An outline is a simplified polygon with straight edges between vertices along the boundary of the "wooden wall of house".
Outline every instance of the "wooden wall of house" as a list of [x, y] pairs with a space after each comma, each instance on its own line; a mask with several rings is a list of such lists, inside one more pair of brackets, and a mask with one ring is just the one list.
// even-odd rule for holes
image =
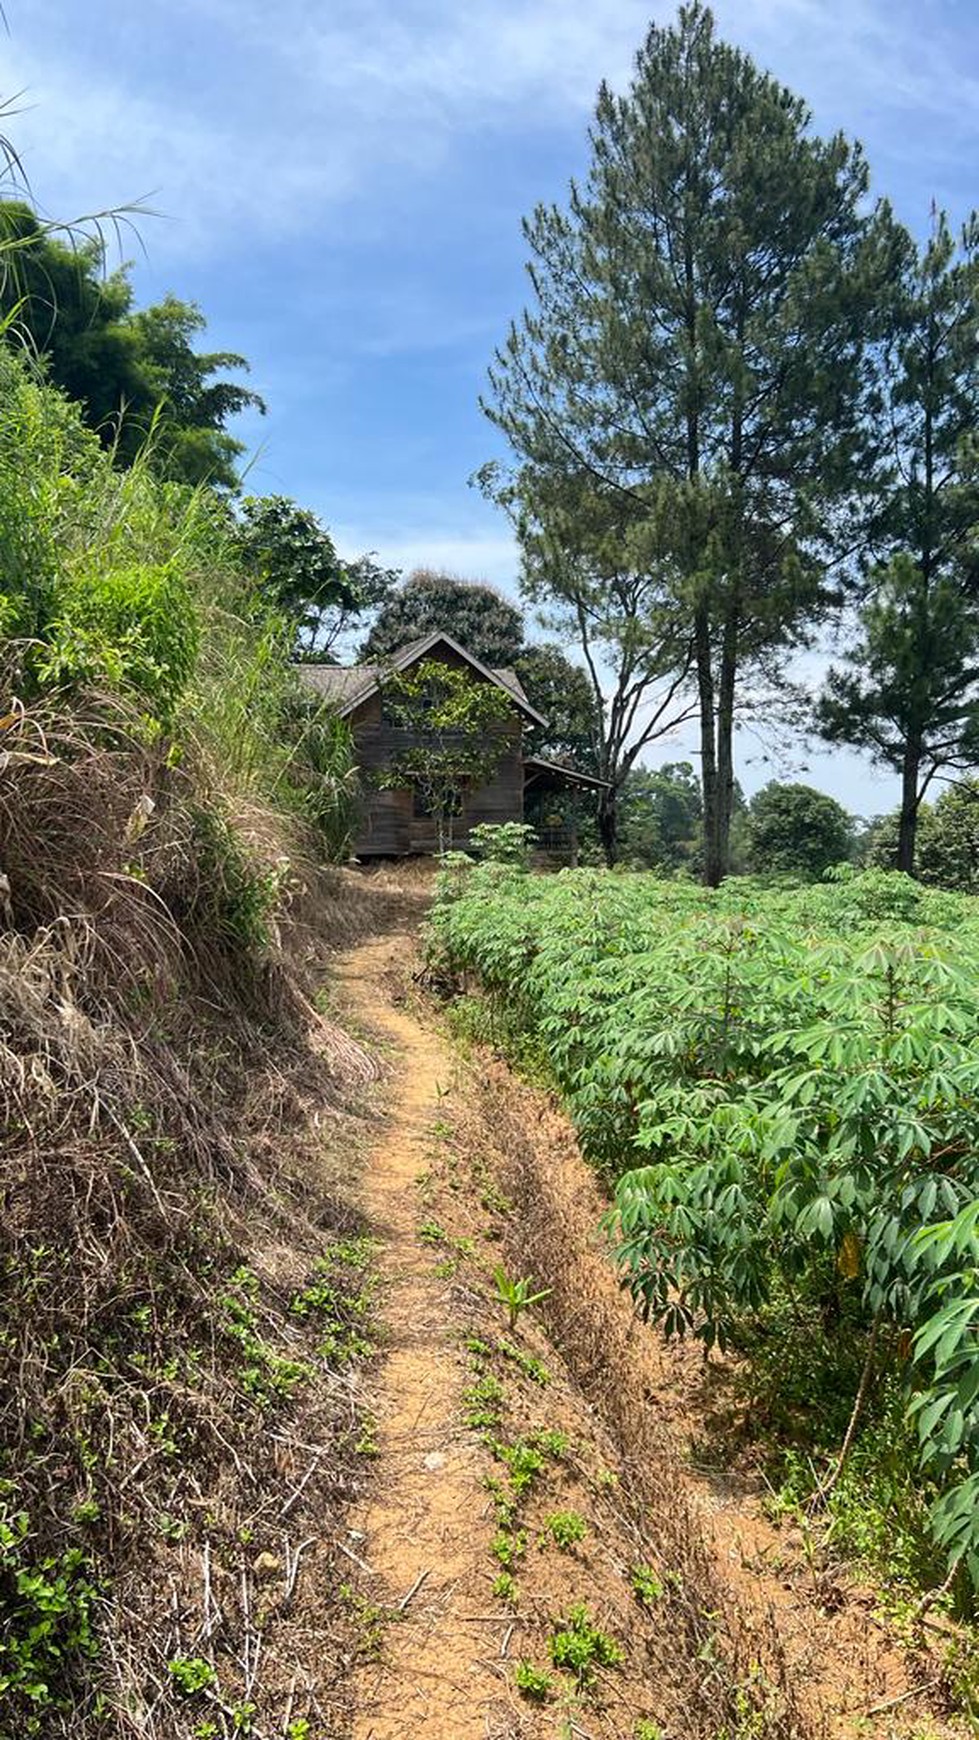
[[[438, 851], [437, 827], [432, 817], [416, 816], [414, 794], [410, 788], [378, 788], [375, 775], [416, 740], [412, 734], [389, 724], [383, 716], [380, 694], [374, 694], [349, 717], [357, 763], [362, 772], [363, 821], [353, 846], [356, 856], [395, 856]], [[469, 828], [483, 822], [498, 823], [523, 820], [523, 718], [515, 709], [499, 728], [507, 739], [507, 747], [491, 782], [466, 796], [463, 813], [453, 824], [453, 844], [465, 846]]]

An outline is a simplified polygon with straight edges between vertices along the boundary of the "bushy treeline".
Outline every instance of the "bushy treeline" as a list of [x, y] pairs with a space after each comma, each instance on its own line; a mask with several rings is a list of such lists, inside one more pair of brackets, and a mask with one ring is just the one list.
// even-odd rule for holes
[[249, 408], [265, 411], [260, 395], [223, 375], [226, 370], [248, 370], [246, 358], [231, 352], [198, 353], [194, 343], [207, 326], [201, 309], [170, 294], [150, 308], [137, 309], [128, 266], [107, 270], [105, 238], [100, 226], [70, 232], [42, 222], [20, 193], [14, 168], [8, 165], [6, 197], [0, 198], [0, 315], [9, 341], [43, 360], [49, 379], [70, 397], [117, 465], [131, 465], [152, 437], [154, 470], [172, 480], [237, 488], [237, 464], [244, 445], [227, 430], [228, 419]]
[[[635, 876], [581, 871], [540, 879], [491, 863], [466, 870], [437, 904], [434, 938], [450, 970], [475, 974], [505, 1031], [536, 1049], [571, 1112], [587, 1155], [614, 1184], [619, 1258], [640, 1307], [669, 1333], [689, 1333], [767, 1356], [775, 1404], [785, 1416], [792, 1383], [796, 1434], [825, 1486], [853, 1441], [839, 1408], [858, 1397], [869, 1432], [887, 1420], [878, 1448], [897, 1461], [900, 1488], [912, 1486], [916, 1447], [896, 1394], [915, 1423], [935, 1544], [979, 1583], [979, 1405], [975, 1239], [979, 1192], [974, 1109], [979, 1086], [979, 917], [968, 897], [924, 890], [906, 877], [873, 871], [805, 889], [774, 892], [740, 880], [716, 892]], [[826, 1419], [839, 1422], [836, 1443], [826, 1441]]]
[[41, 377], [24, 356], [0, 347], [0, 630], [4, 638], [8, 706], [55, 692], [69, 709], [97, 690], [126, 698], [148, 740], [166, 735], [171, 759], [194, 756], [218, 805], [263, 804], [314, 827], [318, 855], [343, 854], [350, 822], [353, 785], [346, 730], [315, 707], [290, 662], [295, 623], [243, 559], [241, 533], [226, 507], [207, 486], [192, 487], [160, 479], [145, 457], [120, 471], [84, 422], [79, 408]]

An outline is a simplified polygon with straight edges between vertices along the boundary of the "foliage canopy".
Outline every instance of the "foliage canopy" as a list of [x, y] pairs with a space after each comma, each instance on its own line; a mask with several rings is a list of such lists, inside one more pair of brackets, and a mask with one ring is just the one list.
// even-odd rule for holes
[[236, 461], [244, 446], [227, 432], [227, 420], [247, 408], [265, 411], [257, 393], [224, 377], [224, 371], [248, 370], [247, 360], [234, 352], [199, 353], [194, 345], [207, 323], [201, 309], [170, 294], [149, 309], [134, 311], [132, 287], [125, 266], [106, 276], [104, 243], [96, 236], [63, 239], [43, 227], [28, 204], [9, 199], [0, 201], [0, 314], [8, 320], [7, 338], [43, 359], [50, 379], [81, 407], [83, 418], [120, 465], [130, 465], [147, 442], [151, 443], [153, 468], [163, 477], [190, 484], [206, 481], [229, 490], [237, 487]]
[[825, 561], [840, 524], [865, 433], [866, 360], [875, 297], [897, 245], [888, 212], [866, 213], [867, 170], [860, 150], [839, 135], [824, 141], [813, 134], [806, 105], [715, 34], [711, 11], [696, 3], [682, 6], [676, 24], [650, 27], [627, 94], [600, 89], [588, 175], [563, 208], [540, 206], [525, 224], [533, 299], [494, 362], [486, 411], [510, 443], [511, 463], [483, 471], [484, 487], [513, 515], [534, 595], [552, 595], [585, 634], [594, 600], [626, 584], [643, 586], [643, 613], [614, 632], [634, 659], [641, 633], [644, 679], [691, 677], [699, 716], [707, 881], [713, 884], [726, 872], [733, 789], [734, 714], [746, 671], [778, 672], [779, 654], [805, 637], [826, 600]]
[[415, 570], [382, 607], [360, 652], [364, 661], [382, 659], [434, 631], [445, 631], [491, 669], [512, 666], [522, 650], [524, 631], [522, 613], [491, 586], [427, 569]]

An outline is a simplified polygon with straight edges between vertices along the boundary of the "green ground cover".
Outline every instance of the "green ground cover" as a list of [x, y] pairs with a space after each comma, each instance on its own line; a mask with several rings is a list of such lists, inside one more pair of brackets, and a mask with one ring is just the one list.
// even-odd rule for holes
[[[908, 1547], [915, 1525], [906, 1521], [899, 1539], [918, 1579], [952, 1578], [962, 1602], [979, 1578], [979, 905], [973, 898], [928, 890], [899, 875], [875, 871], [803, 888], [767, 888], [740, 878], [714, 892], [644, 876], [578, 870], [546, 878], [492, 863], [448, 869], [434, 916], [432, 945], [448, 972], [477, 979], [493, 1029], [543, 1065], [574, 1119], [585, 1153], [615, 1191], [611, 1225], [625, 1277], [642, 1309], [669, 1334], [689, 1334], [745, 1352], [756, 1396], [793, 1441], [794, 1468], [807, 1467], [810, 1487], [852, 1512], [858, 1470], [885, 1512], [918, 1507], [922, 1540]], [[890, 1522], [879, 1531], [890, 1555], [897, 1536]]]

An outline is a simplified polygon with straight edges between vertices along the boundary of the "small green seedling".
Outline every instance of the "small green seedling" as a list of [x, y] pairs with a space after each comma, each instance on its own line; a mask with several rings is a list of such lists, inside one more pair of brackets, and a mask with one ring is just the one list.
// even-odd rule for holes
[[631, 1569], [630, 1578], [633, 1590], [638, 1600], [645, 1606], [652, 1606], [661, 1599], [664, 1592], [663, 1582], [651, 1568], [644, 1564], [638, 1564]]
[[503, 1387], [493, 1374], [488, 1373], [478, 1379], [464, 1391], [464, 1400], [467, 1406], [466, 1425], [475, 1430], [494, 1430], [499, 1426], [504, 1397]]
[[538, 1477], [543, 1473], [546, 1467], [545, 1457], [537, 1447], [526, 1440], [518, 1439], [511, 1446], [501, 1445], [495, 1446], [495, 1452], [508, 1468], [511, 1492], [515, 1498], [520, 1498], [530, 1491]]
[[533, 1280], [527, 1277], [512, 1281], [507, 1275], [501, 1265], [494, 1270], [494, 1277], [499, 1301], [506, 1307], [508, 1315], [508, 1327], [511, 1334], [515, 1332], [520, 1317], [525, 1310], [549, 1297], [553, 1289], [545, 1288], [533, 1293]]
[[517, 1365], [522, 1374], [541, 1386], [546, 1387], [551, 1381], [549, 1372], [540, 1360], [531, 1355], [525, 1353], [509, 1341], [501, 1339], [498, 1345], [499, 1352]]
[[563, 1551], [570, 1551], [572, 1547], [584, 1539], [587, 1533], [587, 1526], [583, 1517], [575, 1511], [564, 1511], [554, 1513], [544, 1520], [542, 1535], [547, 1536]]
[[511, 1572], [526, 1550], [527, 1540], [526, 1531], [522, 1529], [514, 1533], [500, 1530], [491, 1542], [490, 1551], [504, 1569]]
[[511, 1572], [504, 1570], [495, 1579], [492, 1590], [494, 1596], [502, 1600], [510, 1606], [516, 1606], [518, 1595], [518, 1587], [515, 1579]]
[[529, 1661], [521, 1661], [516, 1668], [514, 1678], [516, 1687], [522, 1696], [532, 1702], [543, 1703], [549, 1700], [553, 1694], [554, 1688], [553, 1677], [545, 1671], [537, 1668]]
[[429, 1219], [423, 1222], [419, 1228], [418, 1235], [422, 1242], [431, 1246], [438, 1246], [448, 1242], [448, 1236], [444, 1228], [437, 1221]]
[[611, 1667], [620, 1665], [624, 1658], [622, 1649], [614, 1640], [595, 1626], [585, 1606], [580, 1604], [573, 1607], [549, 1640], [550, 1656], [555, 1667], [566, 1669], [574, 1674], [580, 1688], [589, 1687], [594, 1683], [596, 1667]]
[[213, 1687], [217, 1681], [217, 1675], [212, 1665], [203, 1658], [195, 1657], [177, 1656], [168, 1661], [168, 1669], [174, 1681], [184, 1695], [191, 1696]]

